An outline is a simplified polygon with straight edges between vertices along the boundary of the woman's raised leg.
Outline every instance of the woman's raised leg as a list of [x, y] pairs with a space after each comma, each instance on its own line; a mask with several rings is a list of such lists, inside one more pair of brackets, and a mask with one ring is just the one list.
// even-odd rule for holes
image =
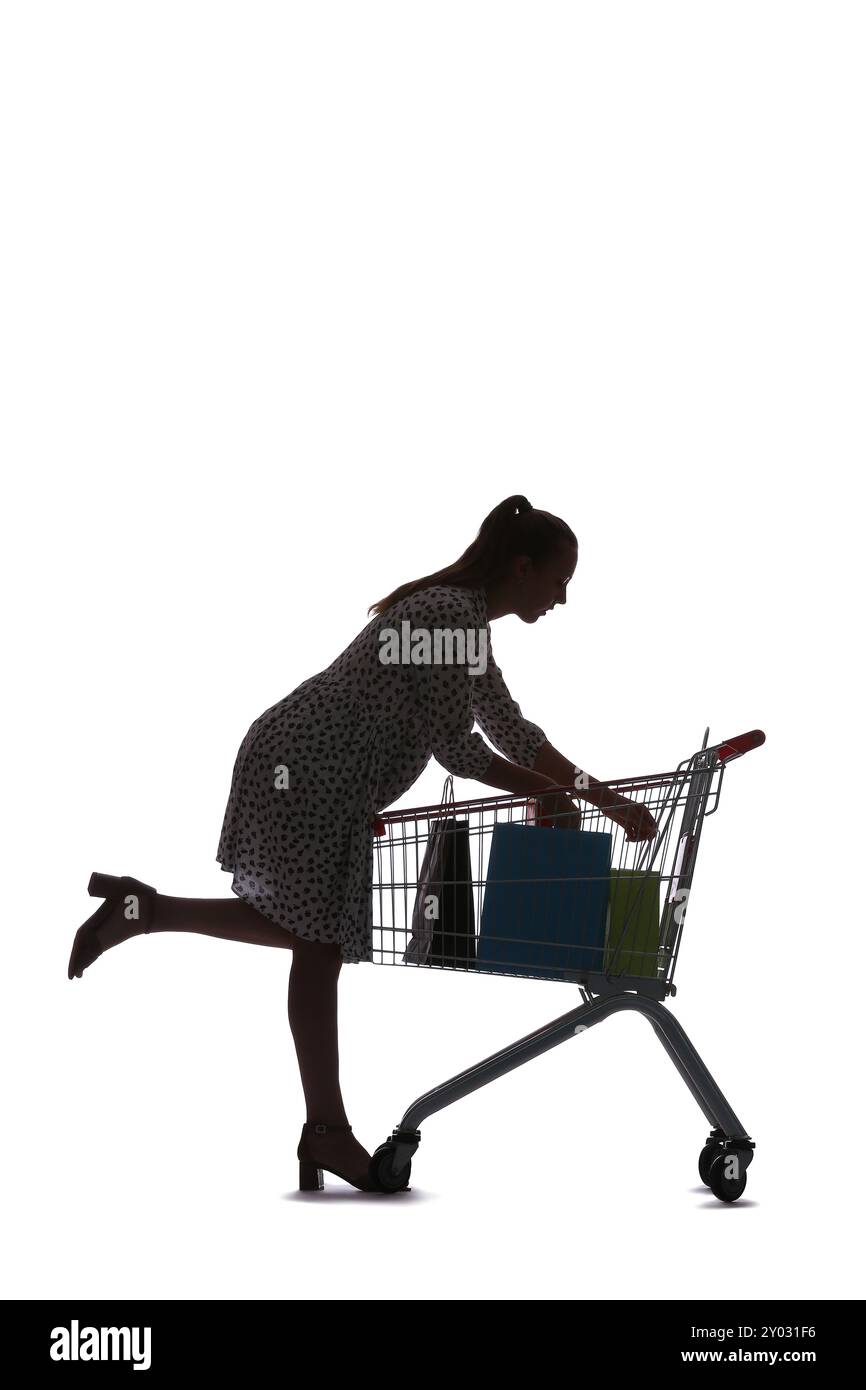
[[80, 974], [106, 951], [144, 932], [190, 932], [259, 945], [290, 949], [297, 938], [238, 897], [222, 898], [183, 898], [153, 893], [148, 898], [143, 919], [139, 909], [127, 916], [127, 897], [118, 892], [113, 899], [103, 903], [77, 933], [70, 962], [70, 974]]
[[153, 909], [150, 931], [185, 931], [253, 944], [270, 946], [290, 950], [297, 939], [291, 932], [272, 921], [248, 903], [236, 896], [229, 898], [187, 898], [158, 894], [153, 898]]

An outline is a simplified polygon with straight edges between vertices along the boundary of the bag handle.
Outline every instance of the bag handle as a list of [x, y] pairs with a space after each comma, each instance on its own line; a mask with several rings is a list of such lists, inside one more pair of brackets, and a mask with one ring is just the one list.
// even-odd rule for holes
[[439, 806], [440, 814], [434, 818], [443, 821], [456, 820], [456, 799], [453, 782], [453, 776], [449, 773], [443, 785]]
[[[445, 780], [440, 800], [440, 805], [443, 811], [456, 806], [456, 800], [453, 783], [453, 776], [449, 773]], [[381, 816], [377, 815], [371, 819], [371, 826], [374, 837], [381, 837], [385, 835], [387, 826]], [[447, 820], [447, 815], [442, 818]]]

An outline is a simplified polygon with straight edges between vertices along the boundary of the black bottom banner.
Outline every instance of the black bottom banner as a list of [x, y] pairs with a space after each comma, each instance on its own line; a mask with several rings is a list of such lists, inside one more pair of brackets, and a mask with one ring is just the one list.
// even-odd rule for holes
[[[438, 1341], [429, 1335], [439, 1316], [427, 1298], [418, 1314], [404, 1310], [398, 1299], [371, 1298], [363, 1302], [342, 1301], [336, 1314], [327, 1300], [293, 1301], [8, 1301], [3, 1305], [4, 1341], [25, 1375], [40, 1368], [51, 1377], [145, 1374], [151, 1378], [208, 1373], [256, 1373], [271, 1369], [288, 1376], [321, 1358], [328, 1379], [339, 1362], [349, 1365], [350, 1350], [362, 1365], [393, 1356], [395, 1348], [421, 1352], [428, 1374], [430, 1353]], [[548, 1355], [573, 1357], [577, 1369], [597, 1366], [606, 1374], [631, 1369], [652, 1373], [679, 1367], [724, 1366], [810, 1367], [821, 1372], [856, 1364], [861, 1300], [764, 1302], [562, 1301], [575, 1303], [567, 1322], [559, 1327], [547, 1306], [539, 1308], [538, 1321]], [[496, 1365], [498, 1336], [510, 1354], [530, 1351], [534, 1332], [530, 1298], [516, 1326], [507, 1300], [499, 1327], [494, 1303], [485, 1303], [482, 1338], [466, 1337], [466, 1359], [484, 1356], [487, 1370]], [[456, 1348], [450, 1335], [443, 1344], [443, 1368], [454, 1373]], [[412, 1346], [417, 1317], [423, 1317], [418, 1347]], [[376, 1331], [376, 1341], [363, 1339], [368, 1326]], [[326, 1320], [330, 1330], [323, 1341], [320, 1335]], [[352, 1336], [355, 1315], [360, 1337]]]

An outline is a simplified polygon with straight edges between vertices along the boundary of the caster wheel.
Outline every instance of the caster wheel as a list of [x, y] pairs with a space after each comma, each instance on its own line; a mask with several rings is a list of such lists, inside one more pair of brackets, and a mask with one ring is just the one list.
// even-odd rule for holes
[[699, 1173], [701, 1181], [707, 1186], [710, 1186], [710, 1180], [709, 1176], [710, 1166], [715, 1155], [720, 1152], [720, 1148], [716, 1142], [706, 1143], [699, 1156]]
[[708, 1169], [708, 1184], [715, 1196], [720, 1200], [727, 1202], [737, 1201], [745, 1189], [747, 1178], [746, 1169], [741, 1157], [735, 1150], [723, 1150], [719, 1149], [710, 1159]]
[[393, 1161], [395, 1149], [391, 1143], [387, 1142], [378, 1147], [372, 1155], [370, 1165], [370, 1175], [381, 1191], [394, 1192], [407, 1189], [411, 1172], [411, 1159], [395, 1174], [393, 1167]]

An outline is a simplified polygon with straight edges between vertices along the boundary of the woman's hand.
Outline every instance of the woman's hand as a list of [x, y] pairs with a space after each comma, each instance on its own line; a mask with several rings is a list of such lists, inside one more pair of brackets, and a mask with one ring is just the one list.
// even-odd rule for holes
[[624, 828], [628, 841], [641, 841], [654, 838], [658, 832], [658, 826], [646, 806], [622, 798], [616, 805], [602, 808], [603, 814]]
[[540, 794], [536, 797], [537, 813], [539, 824], [549, 820], [553, 828], [577, 830], [581, 825], [581, 812], [567, 793], [560, 791]]
[[[652, 839], [658, 834], [658, 826], [646, 807], [628, 800], [566, 758], [547, 741], [540, 749], [533, 766], [535, 770], [564, 786], [574, 785], [578, 797], [624, 828], [629, 841]], [[574, 827], [575, 821], [570, 822], [564, 814], [562, 818], [553, 823]], [[580, 825], [579, 813], [572, 806], [570, 814], [577, 817], [576, 826]]]

